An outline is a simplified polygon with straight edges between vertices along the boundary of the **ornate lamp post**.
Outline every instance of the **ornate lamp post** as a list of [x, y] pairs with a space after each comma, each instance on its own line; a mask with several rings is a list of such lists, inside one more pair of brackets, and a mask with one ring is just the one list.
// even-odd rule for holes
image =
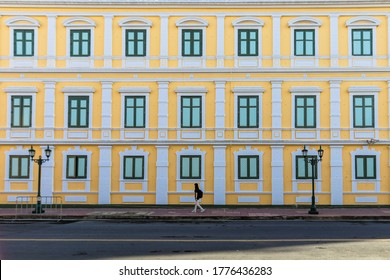
[[34, 159], [35, 153], [35, 151], [31, 145], [31, 147], [29, 150], [29, 156], [31, 157], [31, 161], [32, 161], [38, 164], [39, 167], [38, 172], [38, 190], [36, 207], [34, 211], [32, 213], [36, 214], [40, 214], [46, 212], [42, 209], [41, 200], [41, 166], [44, 162], [48, 161], [52, 151], [47, 145], [47, 148], [45, 150], [46, 159], [42, 159], [42, 158], [41, 154], [38, 159]]
[[305, 145], [302, 151], [303, 157], [304, 155], [305, 162], [310, 162], [310, 163], [312, 167], [312, 174], [311, 172], [312, 178], [312, 189], [311, 206], [310, 210], [307, 212], [310, 214], [317, 214], [319, 213], [316, 207], [315, 202], [314, 180], [315, 174], [314, 176], [315, 168], [317, 165], [322, 159], [324, 151], [320, 145], [320, 147], [318, 151], [318, 157], [316, 156], [308, 158], [308, 151], [306, 148], [306, 146]]

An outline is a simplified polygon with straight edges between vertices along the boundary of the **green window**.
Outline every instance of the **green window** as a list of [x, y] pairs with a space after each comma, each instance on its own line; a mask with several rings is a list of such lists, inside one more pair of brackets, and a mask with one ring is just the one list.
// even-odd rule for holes
[[295, 99], [295, 127], [298, 128], [315, 128], [316, 126], [316, 96], [296, 96]]
[[354, 96], [353, 99], [354, 124], [354, 128], [370, 128], [374, 127], [374, 96]]
[[191, 156], [180, 156], [180, 178], [183, 179], [201, 179], [201, 156], [195, 155]]
[[250, 30], [240, 29], [242, 30], [238, 30], [238, 55], [241, 56], [258, 56], [258, 30]]
[[144, 179], [144, 157], [142, 156], [125, 156], [124, 159], [124, 170], [123, 175], [124, 173], [124, 179]]
[[352, 30], [352, 55], [355, 56], [372, 56], [373, 54], [373, 50], [372, 52], [373, 46], [372, 29], [356, 29]]
[[146, 30], [126, 30], [126, 56], [146, 56]]
[[[306, 160], [304, 156], [296, 156], [296, 179], [312, 179], [312, 166], [310, 162], [311, 159], [317, 160], [316, 156], [307, 156]], [[314, 165], [314, 179], [317, 179], [317, 165], [318, 164]]]
[[355, 173], [356, 179], [376, 179], [376, 156], [355, 156]]
[[11, 127], [31, 127], [32, 105], [32, 97], [30, 96], [12, 96], [11, 99]]
[[259, 156], [238, 156], [238, 178], [241, 179], [259, 179]]
[[85, 128], [89, 127], [89, 97], [87, 96], [69, 96], [68, 101], [68, 127], [71, 128]]
[[295, 56], [314, 56], [315, 54], [315, 31], [313, 30], [308, 30], [304, 29], [306, 30], [295, 30], [294, 35], [295, 49], [294, 47]]
[[29, 156], [21, 156], [17, 155], [19, 156], [10, 156], [10, 161], [9, 178], [14, 179], [27, 179], [29, 178], [30, 160]]
[[259, 126], [259, 100], [258, 96], [239, 96], [238, 99], [238, 127], [241, 128], [258, 128]]
[[34, 56], [34, 30], [14, 30], [14, 56]]
[[81, 156], [67, 156], [67, 172], [66, 177], [69, 179], [83, 179], [87, 178], [87, 156], [83, 156], [79, 155]]
[[201, 128], [202, 126], [202, 107], [201, 103], [202, 101], [202, 97], [198, 96], [185, 96], [181, 97], [181, 128]]
[[142, 97], [132, 96], [130, 97], [125, 97], [125, 127], [128, 128], [144, 128], [145, 126], [145, 97], [141, 96]]
[[185, 29], [187, 30], [182, 30], [182, 56], [202, 56], [202, 48], [203, 44], [202, 33], [203, 35], [202, 30], [189, 30]]
[[89, 30], [71, 30], [70, 33], [70, 41], [71, 39], [70, 55], [73, 57], [85, 57], [90, 56], [91, 48], [91, 31]]

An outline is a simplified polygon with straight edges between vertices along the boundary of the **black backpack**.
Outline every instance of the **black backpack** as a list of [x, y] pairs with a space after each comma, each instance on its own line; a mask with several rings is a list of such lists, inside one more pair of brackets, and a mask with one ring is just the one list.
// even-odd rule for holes
[[198, 199], [202, 198], [203, 196], [203, 191], [200, 189], [199, 188], [198, 195]]

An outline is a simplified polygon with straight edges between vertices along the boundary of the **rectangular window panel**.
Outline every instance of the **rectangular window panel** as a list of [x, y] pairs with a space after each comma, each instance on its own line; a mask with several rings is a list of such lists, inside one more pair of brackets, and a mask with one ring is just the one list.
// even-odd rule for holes
[[202, 126], [202, 102], [201, 97], [197, 96], [185, 96], [181, 97], [181, 128], [201, 128]]
[[202, 36], [202, 30], [184, 30], [183, 28], [182, 33], [182, 56], [202, 56], [203, 41]]
[[295, 127], [298, 128], [315, 128], [316, 126], [316, 96], [296, 96], [295, 99]]
[[34, 54], [34, 30], [14, 30], [14, 56], [33, 56]]
[[128, 156], [124, 157], [124, 179], [144, 179], [144, 157], [142, 156]]
[[73, 128], [85, 128], [89, 126], [89, 97], [87, 96], [69, 96], [68, 99], [68, 127]]
[[257, 56], [258, 54], [258, 30], [252, 30], [240, 29], [242, 30], [238, 30], [238, 56]]
[[259, 179], [259, 157], [257, 156], [238, 156], [238, 173], [239, 179]]
[[295, 56], [314, 56], [315, 54], [315, 38], [314, 34], [315, 31], [311, 29], [307, 29], [309, 30], [295, 30], [294, 33], [294, 52]]
[[87, 156], [67, 156], [67, 178], [70, 179], [83, 179], [87, 178]]
[[11, 101], [11, 107], [12, 105], [11, 112], [12, 116], [11, 117], [11, 127], [31, 127], [32, 107], [32, 97], [30, 96], [12, 96]]
[[352, 55], [355, 56], [372, 56], [373, 52], [372, 51], [373, 47], [372, 33], [372, 29], [356, 29], [352, 30]]
[[128, 128], [144, 128], [145, 126], [145, 97], [143, 96], [129, 96], [125, 97], [125, 127]]
[[70, 44], [71, 48], [70, 53], [71, 56], [85, 57], [90, 56], [91, 48], [91, 31], [89, 30], [71, 30], [70, 33], [70, 37], [71, 41]]
[[354, 96], [353, 99], [353, 109], [354, 127], [357, 128], [370, 128], [374, 127], [375, 122], [374, 117], [374, 96]]
[[[312, 159], [316, 160], [316, 156], [308, 156], [306, 160], [303, 156], [296, 156], [296, 179], [312, 179], [312, 165], [310, 161]], [[314, 179], [317, 179], [317, 165], [314, 165]]]
[[10, 156], [10, 163], [9, 178], [14, 179], [27, 179], [29, 178], [30, 158], [29, 156]]
[[180, 159], [180, 178], [183, 179], [201, 179], [201, 156], [200, 156], [194, 155], [196, 156], [181, 156]]
[[238, 127], [241, 128], [258, 128], [259, 124], [259, 101], [258, 96], [239, 96], [238, 99]]
[[126, 56], [146, 56], [146, 43], [147, 45], [146, 38], [146, 30], [126, 30]]
[[376, 156], [356, 156], [355, 159], [355, 175], [356, 179], [376, 179]]

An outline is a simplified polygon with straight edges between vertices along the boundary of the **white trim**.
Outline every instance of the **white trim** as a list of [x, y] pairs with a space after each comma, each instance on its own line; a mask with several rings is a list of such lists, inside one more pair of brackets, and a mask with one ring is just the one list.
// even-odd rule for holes
[[[376, 67], [377, 44], [377, 40], [376, 29], [380, 23], [380, 21], [374, 18], [366, 16], [355, 17], [350, 19], [346, 21], [345, 26], [348, 27], [348, 46], [349, 66], [354, 67]], [[372, 29], [372, 56], [352, 56], [352, 29]]]
[[[17, 179], [9, 178], [10, 168], [9, 164], [10, 160], [10, 156], [29, 156], [29, 153], [28, 148], [24, 148], [21, 146], [16, 146], [16, 147], [4, 152], [5, 156], [5, 160], [4, 187], [4, 192], [11, 192], [13, 193], [18, 192], [23, 193], [28, 192], [32, 192], [33, 190], [33, 180], [34, 162], [30, 161], [29, 162], [29, 178], [25, 179]], [[11, 188], [11, 184], [13, 183], [27, 183], [28, 188], [26, 189], [28, 190], [12, 190]]]
[[[118, 91], [121, 95], [121, 135], [121, 139], [145, 139], [145, 140], [149, 138], [149, 113], [150, 115], [149, 96], [152, 90], [148, 87], [121, 87]], [[145, 97], [145, 128], [125, 128], [125, 99], [129, 96]]]
[[[149, 153], [144, 151], [143, 149], [138, 149], [137, 146], [132, 146], [130, 150], [128, 148], [124, 151], [119, 153], [120, 157], [120, 177], [119, 179], [120, 193], [131, 193], [148, 192], [148, 165], [148, 159]], [[144, 178], [142, 179], [124, 179], [124, 157], [127, 156], [143, 156], [144, 158]], [[130, 183], [137, 184], [142, 184], [142, 189], [140, 190], [126, 190], [126, 184], [132, 184]]]
[[226, 203], [226, 176], [227, 168], [226, 170], [227, 165], [226, 160], [226, 146], [214, 146], [214, 200], [214, 204], [217, 205], [225, 205]]
[[[299, 156], [303, 156], [302, 151], [301, 149], [297, 149], [296, 151], [291, 153], [292, 155], [292, 191], [295, 193], [304, 192], [308, 192], [305, 190], [306, 191], [299, 190], [298, 185], [301, 184], [312, 184], [312, 180], [310, 179], [297, 179], [296, 176], [296, 157]], [[322, 192], [322, 163], [318, 161], [317, 168], [317, 179], [315, 179], [315, 192], [320, 193]], [[308, 151], [307, 155], [310, 156], [314, 156], [318, 158], [318, 151], [314, 148], [310, 149], [310, 146], [305, 146]], [[309, 168], [310, 167], [310, 163], [308, 163]]]
[[[240, 18], [234, 21], [233, 22], [235, 38], [234, 39], [235, 61], [235, 67], [255, 67], [260, 68], [262, 65], [262, 47], [263, 43], [262, 34], [262, 29], [264, 25], [263, 21], [257, 18], [253, 17], [243, 17], [245, 18]], [[240, 29], [250, 29], [258, 31], [258, 56], [238, 56], [238, 33]]]
[[[122, 29], [122, 56], [123, 58], [122, 63], [122, 67], [127, 68], [148, 68], [150, 64], [150, 47], [151, 43], [150, 34], [150, 30], [153, 24], [150, 20], [139, 17], [131, 17], [123, 19], [119, 23], [119, 25]], [[146, 30], [146, 42], [145, 40], [146, 47], [146, 51], [145, 56], [139, 57], [138, 56], [132, 57], [126, 57], [126, 31], [130, 29], [135, 30]]]
[[273, 36], [272, 35], [273, 48], [272, 55], [273, 63], [273, 67], [278, 68], [282, 67], [281, 66], [281, 15], [272, 15], [272, 22], [273, 28], [272, 32]]
[[201, 156], [201, 168], [200, 172], [201, 174], [201, 178], [195, 180], [198, 180], [199, 187], [204, 191], [205, 173], [205, 168], [206, 164], [205, 159], [206, 152], [201, 150], [202, 149], [196, 149], [195, 150], [193, 146], [188, 146], [188, 149], [184, 148], [181, 150], [176, 152], [176, 191], [180, 193], [188, 193], [188, 191], [182, 189], [182, 184], [185, 183], [193, 183], [195, 179], [181, 179], [180, 176], [180, 157], [183, 156], [192, 156], [196, 155]]
[[169, 82], [165, 81], [161, 82], [158, 82], [158, 136], [158, 140], [167, 140], [168, 138], [168, 102], [169, 98], [168, 94], [169, 90]]
[[[206, 29], [208, 26], [208, 22], [202, 18], [194, 17], [187, 17], [176, 21], [176, 25], [178, 28], [178, 68], [195, 68], [199, 67], [203, 68], [206, 67], [206, 40], [207, 38]], [[202, 56], [196, 57], [190, 57], [182, 56], [182, 29], [198, 29], [202, 30]]]
[[[38, 65], [38, 50], [39, 52], [38, 45], [39, 47], [38, 40], [39, 39], [38, 32], [38, 28], [41, 26], [38, 20], [28, 17], [23, 16], [19, 16], [7, 20], [6, 24], [9, 28], [10, 33], [9, 34], [10, 43], [9, 47], [10, 53], [10, 58], [9, 62], [10, 68], [36, 68]], [[34, 36], [33, 34], [34, 41], [33, 49], [34, 55], [32, 56], [14, 56], [14, 30], [18, 29], [25, 30], [34, 30]]]
[[330, 177], [331, 199], [331, 205], [343, 205], [343, 188], [344, 184], [343, 167], [343, 146], [330, 146]]
[[226, 85], [226, 81], [216, 81], [215, 84], [215, 124], [216, 132], [215, 130], [216, 135], [216, 139], [223, 140], [225, 137], [225, 108], [226, 104], [225, 97]]
[[[321, 91], [322, 93], [322, 88], [318, 87], [306, 86], [300, 87], [290, 87], [291, 99], [291, 111], [292, 115], [291, 122], [291, 127], [293, 128], [292, 139], [320, 139], [320, 132], [319, 128], [321, 127], [320, 122], [321, 121], [320, 114], [321, 103], [320, 96]], [[311, 95], [316, 97], [316, 128], [296, 128], [295, 125], [295, 96], [304, 96], [306, 95]]]
[[[245, 149], [241, 149], [233, 153], [234, 155], [234, 180], [235, 192], [241, 194], [243, 194], [248, 191], [246, 191], [241, 189], [241, 184], [256, 183], [257, 183], [257, 188], [254, 192], [263, 192], [263, 185], [264, 181], [263, 174], [263, 154], [265, 153], [249, 146], [248, 145]], [[258, 156], [259, 158], [259, 163], [258, 170], [259, 178], [257, 179], [239, 179], [238, 168], [239, 164], [238, 159], [239, 156]], [[249, 191], [253, 193], [253, 190]]]
[[[63, 24], [66, 28], [66, 62], [67, 68], [90, 68], [94, 66], [95, 39], [94, 36], [94, 28], [96, 27], [96, 23], [91, 19], [84, 17], [73, 17], [63, 21]], [[72, 57], [70, 53], [71, 48], [70, 47], [71, 38], [70, 37], [70, 30], [80, 30], [82, 29], [86, 29], [90, 30], [90, 36], [91, 34], [90, 43], [90, 56], [86, 57]]]
[[272, 186], [272, 205], [284, 205], [284, 146], [271, 146], [272, 160], [271, 158]]
[[[62, 192], [67, 193], [73, 193], [78, 192], [82, 193], [86, 192], [90, 192], [91, 182], [91, 178], [92, 152], [91, 152], [86, 149], [81, 149], [80, 146], [75, 146], [74, 149], [70, 148], [62, 152], [63, 157], [62, 166]], [[66, 177], [67, 171], [67, 157], [69, 156], [87, 156], [86, 178], [84, 179], [69, 179]], [[84, 190], [76, 190], [78, 191], [68, 189], [68, 183], [72, 183], [73, 182], [78, 182], [76, 183], [82, 182], [86, 185], [85, 186]]]
[[[381, 152], [374, 149], [370, 149], [366, 146], [363, 146], [363, 149], [357, 149], [353, 151], [350, 152], [351, 158], [351, 169], [352, 167], [351, 173], [352, 188], [352, 192], [354, 192], [363, 193], [367, 191], [359, 191], [358, 188], [358, 184], [361, 183], [374, 183], [375, 187], [375, 192], [380, 192], [380, 184], [381, 178], [380, 173], [381, 167], [380, 162], [380, 158]], [[376, 158], [376, 179], [356, 179], [355, 158], [357, 156], [375, 156]]]
[[[22, 86], [18, 87], [6, 87], [4, 90], [5, 93], [7, 93], [7, 110], [8, 110], [6, 114], [7, 118], [7, 122], [9, 129], [5, 130], [7, 131], [6, 135], [6, 139], [10, 141], [14, 141], [16, 139], [20, 140], [21, 139], [35, 139], [36, 113], [37, 104], [36, 103], [36, 96], [38, 92], [38, 88], [31, 86]], [[32, 98], [31, 103], [32, 101], [31, 108], [31, 127], [19, 128], [14, 128], [11, 126], [12, 118], [11, 114], [12, 106], [12, 96], [31, 96]]]
[[[378, 96], [381, 90], [379, 87], [373, 86], [354, 86], [348, 88], [350, 103], [350, 129], [351, 127], [350, 135], [351, 139], [364, 139], [379, 138], [379, 132], [378, 127], [379, 119], [378, 121], [379, 115], [379, 107], [378, 102], [379, 96]], [[355, 95], [364, 96], [374, 96], [374, 128], [354, 128], [354, 115], [353, 98]]]
[[[265, 90], [263, 87], [257, 86], [239, 86], [233, 88], [232, 91], [234, 94], [234, 139], [262, 139], [262, 127], [263, 101], [262, 101]], [[258, 113], [258, 128], [238, 128], [238, 96], [259, 96]]]
[[[206, 93], [209, 91], [204, 87], [199, 87], [196, 86], [192, 87], [177, 87], [175, 91], [177, 94], [177, 105], [178, 103], [177, 110], [177, 139], [205, 139], [206, 117], [207, 112], [206, 109]], [[201, 120], [201, 128], [181, 128], [181, 110], [182, 106], [181, 101], [181, 97], [187, 95], [196, 96], [200, 96], [202, 100], [201, 103], [202, 108], [201, 115], [202, 119]]]
[[272, 97], [272, 139], [281, 139], [282, 137], [282, 81], [271, 81], [272, 91], [271, 95]]
[[168, 194], [169, 190], [168, 186], [169, 178], [169, 146], [156, 146], [156, 202], [157, 205], [164, 205], [168, 204]]
[[[288, 25], [291, 29], [290, 37], [291, 55], [291, 67], [319, 67], [319, 48], [320, 44], [319, 37], [320, 39], [319, 33], [319, 29], [322, 25], [322, 21], [311, 17], [300, 17], [289, 21]], [[295, 30], [297, 29], [311, 30], [314, 29], [314, 50], [315, 56], [295, 56]]]
[[111, 184], [112, 180], [111, 176], [112, 166], [112, 146], [99, 146], [99, 179], [98, 204], [110, 204], [111, 200]]

